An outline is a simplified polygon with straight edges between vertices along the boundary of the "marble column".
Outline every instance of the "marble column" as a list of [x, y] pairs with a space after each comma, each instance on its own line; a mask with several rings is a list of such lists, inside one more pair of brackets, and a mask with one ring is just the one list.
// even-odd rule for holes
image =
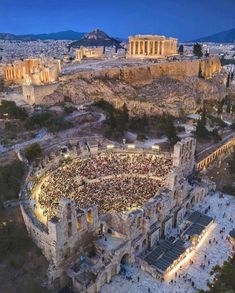
[[144, 42], [142, 41], [140, 41], [140, 54], [143, 55], [144, 53]]
[[148, 41], [147, 50], [147, 55], [150, 55], [150, 41]]
[[136, 40], [135, 45], [135, 55], [139, 54], [138, 53], [138, 42]]
[[141, 48], [140, 47], [141, 41], [138, 41], [138, 55], [140, 55]]
[[162, 45], [162, 54], [164, 57], [165, 51], [165, 44], [163, 40]]
[[145, 41], [144, 44], [144, 54], [147, 55], [147, 47], [148, 49], [147, 41]]

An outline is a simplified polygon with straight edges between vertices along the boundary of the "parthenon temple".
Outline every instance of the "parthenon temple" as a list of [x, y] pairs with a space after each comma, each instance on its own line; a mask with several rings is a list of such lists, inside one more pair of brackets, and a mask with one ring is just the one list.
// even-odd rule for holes
[[178, 54], [177, 53], [177, 39], [173, 38], [168, 38], [164, 36], [152, 35], [138, 35], [134, 36], [130, 36], [129, 39], [129, 46], [127, 58], [151, 58], [149, 59], [163, 58], [169, 56]]
[[5, 81], [11, 81], [21, 83], [33, 84], [38, 85], [47, 83], [51, 83], [57, 81], [59, 74], [61, 71], [61, 67], [60, 60], [49, 59], [47, 60], [43, 60], [39, 58], [35, 58], [31, 59], [17, 60], [11, 64], [7, 65], [3, 68], [4, 76]]

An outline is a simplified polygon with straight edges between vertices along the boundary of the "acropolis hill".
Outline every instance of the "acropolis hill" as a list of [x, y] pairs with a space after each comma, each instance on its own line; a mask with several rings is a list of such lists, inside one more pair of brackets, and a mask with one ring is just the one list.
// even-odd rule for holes
[[[169, 61], [158, 63], [143, 62], [137, 65], [125, 63], [125, 66], [117, 66], [95, 69], [86, 69], [76, 73], [68, 74], [64, 74], [60, 79], [60, 84], [55, 93], [44, 98], [43, 103], [52, 104], [64, 100], [64, 97], [73, 101], [74, 103], [79, 104], [103, 98], [118, 106], [126, 102], [127, 106], [132, 113], [140, 113], [152, 114], [167, 111], [176, 116], [180, 108], [187, 110], [193, 110], [197, 107], [197, 103], [204, 99], [219, 99], [223, 97], [224, 91], [224, 79], [223, 75], [217, 75], [221, 70], [221, 66], [219, 58], [215, 57], [204, 59], [200, 59], [177, 61]], [[201, 71], [201, 78], [199, 78], [199, 71]]]

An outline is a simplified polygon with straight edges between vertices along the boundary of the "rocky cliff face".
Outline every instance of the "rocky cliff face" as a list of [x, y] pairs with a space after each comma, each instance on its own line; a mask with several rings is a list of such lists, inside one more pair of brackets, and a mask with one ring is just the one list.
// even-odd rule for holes
[[[126, 103], [132, 115], [151, 114], [167, 112], [177, 116], [180, 109], [190, 112], [201, 106], [203, 99], [219, 99], [223, 98], [225, 93], [224, 78], [223, 74], [217, 74], [222, 69], [219, 60], [215, 58], [210, 59], [201, 61], [200, 60], [177, 62], [172, 62], [142, 66], [122, 68], [123, 69], [116, 68], [92, 72], [83, 72], [69, 76], [64, 76], [59, 87], [55, 93], [44, 98], [44, 102], [50, 104], [67, 99], [79, 104], [89, 102], [103, 98], [118, 107]], [[199, 71], [208, 79], [198, 78]]]

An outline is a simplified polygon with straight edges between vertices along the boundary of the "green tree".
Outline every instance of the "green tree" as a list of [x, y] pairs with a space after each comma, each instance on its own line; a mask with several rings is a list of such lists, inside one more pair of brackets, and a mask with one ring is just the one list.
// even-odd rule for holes
[[177, 143], [177, 142], [179, 139], [177, 135], [177, 131], [175, 126], [174, 125], [174, 121], [172, 116], [168, 115], [163, 115], [163, 125], [162, 125], [169, 142], [171, 146], [172, 146]]
[[8, 141], [8, 139], [11, 140], [16, 139], [17, 135], [17, 128], [15, 123], [7, 122], [6, 121], [4, 130], [5, 132], [5, 136]]
[[234, 150], [230, 157], [228, 164], [229, 164], [229, 170], [230, 174], [235, 174], [235, 152]]
[[138, 132], [137, 136], [137, 140], [139, 141], [143, 141], [147, 139], [147, 138], [143, 132]]
[[227, 77], [226, 86], [228, 89], [230, 85], [230, 72]]
[[184, 51], [184, 46], [181, 44], [178, 49], [178, 53], [181, 55], [183, 55]]
[[4, 90], [4, 81], [3, 77], [0, 76], [0, 92], [3, 92]]
[[26, 147], [24, 151], [25, 151], [25, 155], [29, 162], [35, 161], [36, 160], [40, 158], [42, 154], [42, 150], [40, 144], [36, 143], [34, 143]]
[[11, 163], [7, 165], [3, 166], [0, 166], [0, 202], [6, 200], [8, 200], [18, 198], [18, 193], [19, 193], [22, 180], [25, 171], [25, 167], [23, 163], [18, 160], [16, 160]]
[[229, 99], [227, 103], [226, 112], [229, 114], [231, 111], [231, 102]]
[[218, 101], [217, 104], [217, 114], [220, 115], [223, 113], [223, 109], [224, 101], [222, 100], [223, 101]]
[[216, 143], [222, 140], [222, 139], [218, 132], [218, 129], [214, 129], [211, 133], [212, 136], [215, 143]]
[[221, 268], [217, 266], [214, 270], [215, 275], [216, 273], [216, 281], [212, 284], [209, 285], [210, 290], [208, 291], [211, 293], [234, 293], [235, 291], [235, 257], [233, 256], [232, 260], [227, 261], [226, 260]]
[[2, 100], [1, 102], [0, 109], [0, 118], [6, 119], [10, 118], [11, 120], [12, 118], [19, 119], [23, 120], [26, 119], [28, 115], [27, 114], [26, 110], [17, 106], [15, 102], [13, 101]]
[[206, 106], [204, 102], [203, 107], [201, 113], [201, 117], [198, 121], [196, 127], [196, 137], [199, 138], [205, 139], [209, 137], [209, 132], [206, 127]]
[[128, 109], [126, 105], [126, 104], [125, 102], [122, 108], [122, 113], [123, 119], [126, 124], [129, 122], [129, 113]]
[[202, 45], [198, 43], [196, 43], [195, 45], [194, 43], [193, 50], [194, 55], [198, 57], [199, 58], [201, 58], [203, 55], [202, 49]]
[[45, 111], [41, 113], [37, 113], [26, 119], [25, 124], [25, 128], [29, 130], [35, 130], [40, 128], [44, 128], [44, 127], [48, 129], [48, 131], [53, 133], [58, 132], [62, 130], [70, 128], [73, 124], [71, 122], [67, 121], [62, 117], [58, 117], [55, 113], [47, 111]]

